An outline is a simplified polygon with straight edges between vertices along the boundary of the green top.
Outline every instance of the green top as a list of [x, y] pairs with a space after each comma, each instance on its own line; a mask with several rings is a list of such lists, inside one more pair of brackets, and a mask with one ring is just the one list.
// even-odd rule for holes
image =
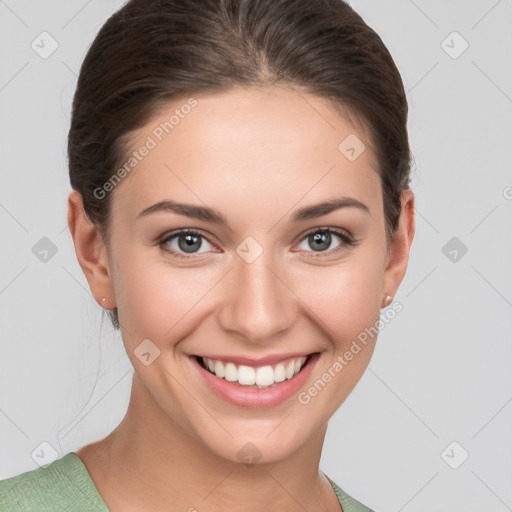
[[[75, 452], [70, 452], [61, 458], [38, 468], [0, 481], [0, 512], [110, 512], [94, 484], [85, 466]], [[348, 495], [325, 474], [336, 493], [341, 504], [344, 512], [374, 512]]]

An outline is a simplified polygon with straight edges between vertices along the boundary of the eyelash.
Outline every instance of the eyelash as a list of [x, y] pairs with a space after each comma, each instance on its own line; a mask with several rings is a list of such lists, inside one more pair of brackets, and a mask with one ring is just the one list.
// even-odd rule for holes
[[[358, 242], [351, 236], [340, 230], [332, 228], [317, 228], [306, 233], [300, 241], [301, 242], [312, 234], [321, 233], [332, 233], [338, 236], [343, 243], [334, 249], [333, 250], [316, 252], [312, 251], [314, 253], [306, 256], [308, 258], [320, 258], [325, 256], [323, 255], [331, 255], [336, 253], [346, 247], [354, 247]], [[192, 234], [203, 238], [211, 244], [211, 242], [200, 232], [196, 230], [187, 228], [173, 232], [161, 240], [159, 243], [161, 249], [171, 254], [176, 258], [188, 260], [194, 258], [194, 256], [186, 256], [170, 248], [166, 243], [182, 234]]]

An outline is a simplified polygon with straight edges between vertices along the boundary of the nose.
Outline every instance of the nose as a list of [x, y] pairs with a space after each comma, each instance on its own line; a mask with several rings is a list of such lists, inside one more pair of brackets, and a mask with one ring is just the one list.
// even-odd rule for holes
[[258, 258], [250, 263], [239, 257], [235, 258], [234, 267], [223, 282], [221, 290], [223, 298], [221, 305], [217, 311], [219, 323], [226, 332], [235, 333], [246, 342], [261, 345], [274, 343], [277, 337], [290, 328], [295, 320], [295, 316], [298, 309], [295, 303], [297, 299], [286, 283], [286, 276], [272, 262], [269, 254], [268, 258], [266, 250]]

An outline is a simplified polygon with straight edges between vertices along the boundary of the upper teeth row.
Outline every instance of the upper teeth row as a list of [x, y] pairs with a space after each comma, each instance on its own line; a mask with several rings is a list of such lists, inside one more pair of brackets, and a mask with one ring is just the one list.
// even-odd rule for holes
[[284, 361], [273, 366], [269, 365], [261, 367], [255, 368], [243, 365], [237, 365], [231, 362], [224, 362], [203, 357], [202, 359], [205, 366], [218, 377], [233, 382], [237, 381], [240, 385], [247, 385], [270, 386], [276, 382], [281, 382], [291, 378], [300, 371], [305, 362], [308, 357], [301, 357]]

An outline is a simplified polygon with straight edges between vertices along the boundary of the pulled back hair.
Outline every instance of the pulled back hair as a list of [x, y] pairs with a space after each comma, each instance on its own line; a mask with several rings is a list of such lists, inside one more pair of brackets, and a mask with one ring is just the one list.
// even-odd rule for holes
[[[399, 71], [382, 40], [344, 0], [130, 0], [110, 17], [101, 28], [89, 48], [81, 66], [73, 102], [68, 141], [69, 176], [72, 188], [81, 194], [86, 215], [102, 235], [106, 245], [110, 247], [111, 194], [100, 196], [94, 192], [104, 186], [128, 157], [131, 135], [148, 122], [171, 102], [194, 94], [224, 92], [236, 86], [261, 87], [276, 85], [299, 87], [303, 92], [327, 99], [368, 128], [381, 179], [387, 240], [390, 241], [398, 225], [401, 207], [401, 192], [410, 187], [410, 153], [407, 129], [407, 99]], [[116, 307], [109, 315], [114, 328], [120, 329]]]

